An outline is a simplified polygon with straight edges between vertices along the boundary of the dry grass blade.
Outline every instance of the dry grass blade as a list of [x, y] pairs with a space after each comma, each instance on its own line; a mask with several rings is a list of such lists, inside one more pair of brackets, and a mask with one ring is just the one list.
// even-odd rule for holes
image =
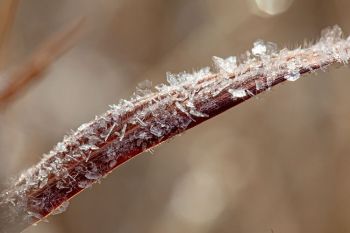
[[7, 103], [20, 93], [31, 84], [35, 81], [39, 79], [48, 66], [58, 57], [72, 46], [75, 39], [83, 22], [83, 19], [79, 19], [79, 20], [66, 27], [64, 30], [53, 35], [47, 41], [43, 43], [41, 47], [37, 49], [28, 61], [23, 64], [12, 72], [6, 75], [5, 79], [0, 80], [4, 82], [3, 87], [0, 86], [0, 105], [3, 105]]
[[224, 59], [214, 57], [216, 72], [212, 73], [208, 67], [192, 74], [182, 73], [177, 75], [167, 74], [168, 85], [162, 84], [155, 87], [158, 91], [152, 91], [147, 81], [137, 88], [135, 95], [129, 100], [121, 100], [119, 104], [111, 106], [111, 109], [91, 122], [84, 124], [71, 134], [67, 136], [37, 164], [22, 174], [0, 197], [0, 223], [2, 232], [16, 232], [35, 222], [40, 220], [53, 213], [62, 212], [67, 206], [68, 200], [112, 171], [116, 167], [137, 155], [217, 115], [286, 80], [295, 81], [303, 75], [320, 69], [324, 69], [333, 64], [346, 64], [350, 58], [350, 39], [343, 39], [341, 29], [337, 26], [323, 32], [322, 38], [314, 45], [293, 50], [283, 49], [278, 52], [274, 44], [257, 41], [245, 60], [238, 66], [235, 57]]
[[15, 18], [15, 14], [18, 6], [19, 0], [2, 0], [0, 4], [0, 69], [3, 68], [4, 59], [5, 51], [6, 46], [10, 31], [11, 28], [13, 24]]

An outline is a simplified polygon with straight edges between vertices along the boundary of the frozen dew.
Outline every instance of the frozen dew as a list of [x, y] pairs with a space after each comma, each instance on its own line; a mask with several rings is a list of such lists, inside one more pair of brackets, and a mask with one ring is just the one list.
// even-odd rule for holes
[[90, 180], [96, 180], [102, 177], [100, 173], [98, 172], [92, 171], [88, 171], [87, 173], [86, 171], [85, 177]]
[[208, 76], [211, 75], [212, 75], [210, 68], [211, 67], [205, 67], [193, 73], [193, 76], [197, 77], [195, 78], [198, 79], [203, 78]]
[[124, 124], [124, 125], [120, 133], [120, 137], [119, 141], [122, 141], [124, 138], [127, 126], [127, 124]]
[[27, 211], [27, 215], [30, 217], [32, 217], [38, 219], [42, 219], [43, 217], [41, 214], [30, 211]]
[[157, 91], [161, 92], [162, 91], [166, 91], [168, 88], [168, 86], [162, 83], [163, 84], [159, 84], [154, 87]]
[[56, 188], [61, 189], [67, 188], [67, 185], [62, 182], [63, 181], [58, 181], [56, 184]]
[[137, 85], [135, 94], [141, 96], [145, 96], [152, 93], [151, 89], [152, 87], [152, 82], [148, 80], [143, 80], [145, 81], [141, 82]]
[[69, 201], [66, 201], [64, 202], [58, 207], [53, 211], [52, 210], [51, 215], [55, 215], [60, 214], [66, 211], [69, 205]]
[[104, 138], [105, 138], [104, 141], [107, 141], [115, 127], [116, 127], [116, 123], [113, 123], [112, 127], [110, 128], [107, 134]]
[[100, 148], [95, 145], [91, 144], [84, 144], [80, 146], [79, 149], [83, 151], [96, 150], [97, 150]]
[[163, 131], [160, 127], [154, 126], [152, 125], [150, 128], [151, 135], [152, 134], [156, 136], [159, 137], [163, 136]]
[[252, 54], [255, 56], [261, 56], [266, 54], [267, 50], [267, 48], [264, 41], [260, 40], [259, 40], [255, 42], [254, 43], [252, 50]]
[[88, 188], [92, 187], [91, 186], [91, 183], [85, 180], [84, 181], [80, 181], [78, 184], [78, 187], [83, 189]]
[[57, 152], [61, 152], [62, 153], [67, 151], [66, 145], [62, 142], [61, 142], [57, 144], [55, 149]]
[[334, 25], [336, 26], [325, 28], [327, 29], [322, 30], [321, 34], [321, 38], [320, 41], [323, 42], [335, 42], [340, 41], [343, 37], [343, 32], [341, 28], [337, 25]]
[[184, 106], [178, 102], [175, 102], [176, 107], [182, 112], [186, 114], [187, 116], [188, 114], [188, 113]]
[[47, 183], [48, 181], [48, 177], [45, 177], [41, 178], [39, 182], [40, 182], [39, 187], [39, 188], [43, 188]]
[[254, 42], [252, 50], [251, 50], [253, 55], [258, 57], [266, 55], [270, 55], [277, 52], [277, 45], [274, 43], [270, 42], [266, 42], [262, 40], [256, 40], [258, 41]]
[[256, 85], [256, 90], [263, 90], [265, 86], [264, 82], [260, 80], [257, 80], [255, 81]]
[[[88, 142], [90, 145], [96, 145], [101, 142], [101, 139], [98, 137], [94, 135], [91, 135], [90, 137], [89, 135]], [[95, 148], [91, 150], [93, 150], [100, 149], [98, 148], [93, 147]]]
[[115, 150], [113, 149], [115, 148], [109, 147], [106, 152], [107, 157], [110, 158], [114, 158], [116, 155], [117, 154]]
[[248, 89], [246, 91], [248, 95], [253, 96], [254, 96], [254, 93]]
[[295, 72], [289, 73], [289, 74], [285, 76], [285, 79], [289, 81], [297, 81], [301, 76], [299, 72], [297, 71], [293, 71]]
[[138, 136], [139, 139], [144, 139], [145, 140], [149, 138], [149, 134], [146, 132], [140, 132]]
[[229, 73], [234, 73], [236, 68], [237, 68], [237, 59], [235, 56], [231, 56], [225, 59], [215, 56], [214, 55], [212, 59], [216, 68], [217, 69], [221, 72]]
[[138, 117], [136, 115], [135, 119], [139, 124], [140, 126], [145, 127], [148, 125], [142, 120]]
[[194, 109], [190, 109], [190, 112], [189, 113], [194, 116], [199, 117], [209, 117], [209, 115], [198, 111]]
[[176, 75], [169, 72], [167, 72], [166, 75], [166, 79], [168, 83], [172, 86], [176, 86], [178, 83], [178, 81]]
[[245, 90], [241, 89], [229, 89], [228, 91], [232, 96], [232, 98], [242, 98], [246, 96], [247, 95]]
[[275, 80], [271, 77], [267, 77], [266, 84], [269, 90], [271, 88], [273, 84], [273, 80]]
[[299, 79], [301, 77], [300, 72], [298, 66], [294, 61], [289, 61], [291, 62], [287, 65], [288, 73], [285, 77], [286, 80], [291, 81], [295, 81]]

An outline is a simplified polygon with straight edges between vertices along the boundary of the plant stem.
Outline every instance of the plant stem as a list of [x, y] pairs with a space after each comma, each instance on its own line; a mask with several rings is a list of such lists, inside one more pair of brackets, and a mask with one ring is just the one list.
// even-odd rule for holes
[[[98, 182], [115, 168], [137, 155], [217, 115], [286, 80], [294, 81], [303, 75], [329, 66], [336, 63], [342, 64], [347, 63], [350, 57], [350, 40], [343, 39], [340, 28], [336, 26], [334, 28], [325, 30], [319, 42], [308, 47], [291, 50], [284, 49], [278, 52], [272, 43], [256, 42], [252, 50], [253, 56], [248, 54], [246, 60], [237, 66], [235, 57], [231, 57], [226, 60], [214, 57], [217, 73], [211, 73], [208, 67], [192, 74], [167, 75], [169, 85], [157, 85], [155, 91], [139, 86], [134, 96], [129, 100], [121, 100], [119, 104], [111, 106], [111, 109], [91, 122], [84, 124], [61, 142], [37, 164], [22, 174], [0, 197], [0, 207], [6, 215], [0, 216], [0, 232], [16, 232], [35, 222], [39, 221], [51, 214], [56, 209], [63, 210], [68, 200], [94, 183]], [[147, 81], [143, 86], [150, 86]]]
[[54, 34], [39, 47], [26, 63], [25, 63], [18, 68], [11, 72], [5, 74], [1, 81], [2, 83], [2, 88], [0, 85], [0, 107], [3, 107], [10, 102], [13, 98], [21, 93], [31, 84], [35, 81], [39, 79], [44, 72], [52, 63], [56, 59], [71, 47], [79, 32], [83, 23], [83, 19], [80, 19], [67, 26], [60, 32]]

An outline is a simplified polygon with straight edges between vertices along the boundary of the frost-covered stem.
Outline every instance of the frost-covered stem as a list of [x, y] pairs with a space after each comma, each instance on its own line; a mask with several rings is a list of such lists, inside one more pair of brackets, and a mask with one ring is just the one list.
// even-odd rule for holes
[[[53, 212], [62, 211], [67, 205], [67, 200], [108, 174], [116, 167], [137, 155], [175, 136], [272, 87], [286, 80], [295, 81], [302, 75], [328, 66], [335, 63], [343, 64], [348, 62], [350, 55], [350, 40], [342, 39], [340, 27], [335, 27], [330, 30], [325, 31], [320, 41], [314, 45], [308, 47], [291, 50], [284, 49], [278, 52], [273, 43], [256, 42], [252, 51], [253, 55], [249, 54], [246, 60], [237, 66], [235, 57], [224, 59], [214, 57], [217, 73], [212, 73], [208, 67], [192, 74], [181, 73], [177, 75], [167, 74], [169, 85], [157, 85], [155, 93], [147, 88], [138, 87], [134, 96], [129, 100], [121, 100], [118, 105], [113, 105], [109, 111], [90, 122], [79, 127], [77, 131], [66, 137], [36, 165], [24, 172], [0, 197], [0, 208], [4, 209], [7, 214], [0, 216], [0, 229], [4, 232], [15, 232], [34, 222], [39, 221]], [[148, 81], [144, 85], [149, 86]]]

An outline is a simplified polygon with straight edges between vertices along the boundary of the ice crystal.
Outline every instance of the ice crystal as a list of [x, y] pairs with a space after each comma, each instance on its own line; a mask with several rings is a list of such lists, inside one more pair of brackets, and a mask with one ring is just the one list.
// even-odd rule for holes
[[107, 141], [115, 127], [116, 127], [116, 123], [113, 123], [112, 127], [110, 128], [107, 134], [104, 138], [105, 138], [104, 141]]
[[209, 117], [209, 115], [198, 111], [194, 109], [191, 109], [189, 113], [194, 116], [199, 117]]
[[86, 178], [90, 180], [96, 180], [102, 177], [102, 176], [99, 172], [93, 171], [88, 171], [85, 175]]
[[35, 212], [29, 211], [27, 211], [28, 217], [33, 217], [37, 219], [38, 220], [42, 218], [43, 216], [42, 215]]
[[81, 180], [78, 184], [78, 187], [83, 189], [91, 187], [91, 183], [85, 180], [82, 181]]
[[120, 133], [120, 137], [119, 141], [122, 141], [124, 138], [127, 126], [125, 123]]
[[188, 111], [186, 109], [181, 103], [177, 102], [175, 102], [175, 106], [183, 113], [187, 115], [189, 115]]
[[151, 126], [150, 128], [150, 132], [154, 135], [158, 137], [159, 137], [163, 136], [163, 132], [161, 128], [156, 126]]
[[295, 72], [292, 72], [286, 75], [285, 78], [289, 81], [294, 81], [298, 80], [301, 76], [299, 72], [297, 71], [293, 71]]
[[260, 80], [256, 80], [255, 82], [256, 86], [256, 89], [259, 90], [263, 90], [265, 86], [264, 82]]
[[83, 151], [96, 150], [97, 150], [100, 148], [93, 144], [83, 144], [85, 145], [81, 145], [79, 148]]
[[242, 89], [230, 89], [228, 90], [230, 94], [231, 94], [233, 98], [242, 98], [246, 96], [246, 91]]
[[60, 214], [66, 211], [69, 205], [69, 201], [66, 201], [61, 204], [61, 205], [51, 212], [51, 215], [55, 215]]
[[267, 48], [264, 42], [265, 41], [259, 40], [255, 42], [254, 43], [254, 47], [252, 49], [252, 54], [256, 56], [258, 56], [265, 55], [267, 51]]
[[271, 55], [272, 54], [277, 52], [277, 46], [275, 43], [269, 42], [265, 42], [262, 40], [256, 40], [258, 41], [254, 42], [252, 50], [252, 54], [255, 56]]
[[169, 72], [167, 72], [166, 75], [166, 79], [169, 84], [173, 86], [176, 86], [179, 82], [175, 74], [173, 74]]
[[336, 26], [326, 28], [322, 30], [321, 34], [321, 38], [320, 41], [323, 42], [337, 42], [341, 40], [343, 36], [343, 32], [341, 28], [337, 25], [334, 25]]
[[152, 86], [152, 82], [148, 80], [146, 80], [138, 84], [136, 88], [136, 93], [134, 94], [141, 96], [145, 96], [151, 93], [152, 92], [151, 90]]
[[212, 58], [215, 66], [220, 72], [230, 73], [234, 73], [237, 67], [237, 58], [233, 56], [231, 56], [225, 59], [216, 56], [212, 56], [214, 57]]
[[300, 69], [297, 63], [295, 63], [297, 62], [293, 60], [287, 65], [288, 71], [288, 73], [285, 78], [289, 81], [294, 81], [298, 80], [301, 77], [299, 69], [300, 71]]

